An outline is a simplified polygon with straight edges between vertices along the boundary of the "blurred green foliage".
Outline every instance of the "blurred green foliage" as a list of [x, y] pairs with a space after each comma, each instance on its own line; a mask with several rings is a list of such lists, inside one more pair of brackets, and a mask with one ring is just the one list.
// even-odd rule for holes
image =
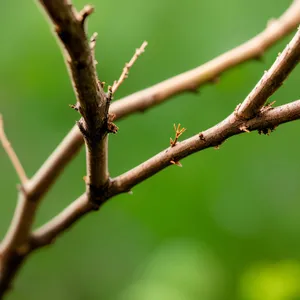
[[[300, 201], [299, 122], [294, 122], [280, 127], [268, 137], [252, 133], [232, 138], [217, 150], [210, 149], [182, 160], [183, 168], [171, 167], [133, 189], [133, 195], [122, 195], [110, 201], [98, 212], [83, 219], [52, 246], [36, 253], [27, 261], [7, 299], [36, 299], [175, 300], [236, 300], [285, 300], [300, 299], [299, 281], [300, 277]], [[136, 0], [117, 0], [109, 1], [93, 0], [96, 10], [89, 20], [89, 35], [96, 31], [99, 35], [96, 51], [100, 79], [110, 83], [119, 76], [124, 64], [144, 39], [150, 44], [116, 95], [119, 98], [189, 69], [197, 66], [252, 37], [263, 29], [270, 18], [277, 17], [287, 8], [291, 1], [191, 0], [180, 2], [169, 0], [140, 1]], [[1, 20], [0, 75], [0, 110], [4, 117], [7, 134], [30, 176], [35, 172], [73, 125], [78, 115], [67, 106], [75, 102], [74, 96], [60, 50], [41, 9], [34, 1], [0, 1]], [[223, 74], [218, 84], [201, 87], [199, 94], [186, 94], [178, 96], [144, 114], [132, 116], [118, 123], [120, 129], [117, 135], [110, 136], [110, 173], [115, 176], [133, 167], [168, 146], [174, 123], [180, 123], [188, 129], [183, 138], [204, 130], [227, 116], [246, 96], [288, 41], [288, 37], [266, 53], [263, 62], [251, 61]], [[83, 151], [65, 171], [43, 202], [36, 221], [36, 226], [43, 224], [84, 191], [85, 160]], [[0, 149], [1, 178], [0, 235], [4, 235], [10, 221], [16, 202], [16, 184], [18, 180], [4, 152]], [[292, 74], [284, 85], [272, 98], [279, 105], [299, 98], [299, 69]], [[76, 0], [75, 5], [79, 8], [86, 4], [86, 0]]]

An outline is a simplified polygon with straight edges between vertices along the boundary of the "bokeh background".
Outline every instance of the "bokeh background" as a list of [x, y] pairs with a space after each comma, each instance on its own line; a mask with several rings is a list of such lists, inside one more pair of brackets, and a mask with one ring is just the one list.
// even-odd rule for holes
[[[183, 160], [183, 168], [171, 167], [134, 188], [133, 195], [121, 195], [105, 204], [101, 210], [84, 218], [52, 246], [35, 253], [26, 263], [7, 299], [51, 299], [160, 300], [236, 300], [300, 300], [300, 202], [299, 121], [281, 126], [268, 137], [253, 133], [231, 138], [219, 150], [209, 149]], [[179, 2], [172, 0], [139, 1], [135, 0], [93, 0], [96, 10], [89, 20], [89, 35], [96, 31], [99, 35], [96, 52], [99, 77], [110, 84], [116, 79], [136, 48], [146, 39], [149, 43], [145, 53], [131, 70], [129, 78], [116, 95], [117, 99], [199, 65], [245, 41], [264, 29], [268, 20], [279, 16], [292, 1], [190, 0]], [[0, 1], [1, 20], [0, 75], [0, 110], [4, 118], [6, 131], [29, 176], [35, 172], [78, 119], [78, 115], [68, 107], [75, 99], [60, 50], [43, 12], [35, 1]], [[201, 87], [199, 94], [183, 94], [143, 114], [131, 116], [117, 123], [120, 129], [117, 135], [110, 136], [110, 172], [113, 177], [133, 167], [168, 146], [174, 123], [180, 123], [188, 129], [184, 136], [188, 137], [215, 124], [229, 114], [246, 96], [288, 41], [289, 36], [266, 53], [262, 62], [250, 61], [223, 74], [218, 84]], [[54, 216], [84, 191], [85, 160], [83, 150], [67, 168], [42, 203], [35, 225], [39, 226]], [[0, 192], [0, 237], [4, 236], [16, 204], [16, 186], [18, 179], [4, 151], [0, 148]], [[280, 105], [299, 98], [299, 67], [272, 98]], [[86, 0], [76, 0], [75, 4], [78, 9], [86, 4]]]

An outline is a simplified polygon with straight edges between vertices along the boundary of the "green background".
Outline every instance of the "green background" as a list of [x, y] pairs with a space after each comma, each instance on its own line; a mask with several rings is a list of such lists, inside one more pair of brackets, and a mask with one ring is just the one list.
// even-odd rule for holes
[[[231, 138], [219, 150], [209, 149], [183, 160], [183, 168], [170, 167], [134, 188], [133, 195], [118, 196], [104, 205], [100, 211], [84, 218], [51, 246], [32, 255], [21, 271], [7, 299], [33, 299], [178, 300], [244, 299], [249, 300], [300, 300], [300, 204], [299, 121], [281, 126], [268, 137], [253, 133]], [[217, 0], [213, 1], [195, 0], [110, 1], [92, 0], [97, 10], [89, 19], [89, 35], [95, 31], [99, 33], [96, 51], [99, 79], [111, 83], [119, 76], [125, 62], [129, 60], [135, 49], [146, 39], [149, 43], [147, 49], [131, 71], [128, 79], [117, 92], [117, 99], [199, 65], [247, 40], [264, 29], [268, 20], [281, 14], [292, 1], [256, 0]], [[67, 106], [76, 102], [60, 50], [41, 9], [34, 1], [0, 1], [1, 20], [0, 75], [0, 110], [3, 115], [7, 133], [29, 176], [31, 177], [73, 125], [79, 116]], [[201, 87], [199, 94], [182, 94], [143, 114], [135, 115], [118, 122], [119, 132], [109, 138], [109, 164], [111, 176], [116, 176], [135, 166], [168, 146], [174, 123], [181, 123], [187, 130], [183, 137], [191, 136], [217, 123], [229, 114], [246, 96], [291, 37], [287, 37], [266, 53], [262, 62], [250, 61], [223, 74], [218, 84]], [[41, 225], [59, 212], [84, 191], [85, 160], [83, 150], [67, 168], [43, 201], [36, 220], [36, 226]], [[0, 237], [4, 236], [16, 203], [18, 179], [4, 151], [0, 148], [0, 192]], [[293, 72], [284, 85], [271, 99], [280, 104], [299, 99], [299, 69]], [[73, 3], [79, 8], [86, 4], [86, 0], [78, 0]]]

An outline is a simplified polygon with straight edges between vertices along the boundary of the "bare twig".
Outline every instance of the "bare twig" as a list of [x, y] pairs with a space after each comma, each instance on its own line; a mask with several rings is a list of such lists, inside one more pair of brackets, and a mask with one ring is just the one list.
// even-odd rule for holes
[[[165, 101], [174, 95], [180, 93], [197, 88], [202, 85], [211, 81], [225, 71], [244, 62], [261, 56], [270, 47], [297, 27], [300, 22], [300, 0], [296, 0], [292, 4], [280, 18], [272, 21], [264, 31], [245, 43], [221, 55], [199, 67], [181, 74], [157, 84], [144, 90], [135, 93], [113, 103], [110, 108], [110, 112], [116, 115], [116, 121], [136, 112], [142, 112]], [[83, 143], [82, 136], [77, 127], [74, 127], [37, 173], [33, 176], [33, 189], [35, 186], [43, 188], [43, 183], [48, 182], [48, 189], [57, 177], [78, 152]]]
[[245, 119], [250, 119], [259, 112], [268, 98], [281, 86], [283, 82], [299, 62], [300, 58], [300, 29], [298, 31], [290, 43], [286, 47], [283, 52], [279, 55], [269, 71], [266, 71], [264, 75], [261, 79], [253, 89], [239, 108], [237, 114], [241, 117]]
[[[300, 100], [274, 109], [269, 106], [261, 110], [265, 101], [279, 85], [275, 81], [282, 82], [298, 61], [298, 50], [286, 50], [286, 57], [283, 57], [279, 70], [270, 69], [264, 91], [246, 102], [222, 122], [200, 134], [178, 143], [179, 134], [172, 145], [168, 148], [142, 164], [110, 181], [107, 163], [107, 132], [117, 130], [110, 121], [108, 111], [111, 97], [126, 77], [129, 69], [137, 58], [138, 52], [125, 67], [120, 78], [109, 91], [109, 96], [104, 93], [103, 86], [96, 76], [94, 54], [95, 41], [93, 38], [90, 45], [85, 33], [84, 24], [87, 17], [94, 9], [88, 6], [78, 13], [73, 7], [70, 0], [40, 0], [55, 26], [55, 30], [64, 47], [64, 53], [70, 72], [77, 100], [75, 107], [83, 117], [78, 124], [80, 131], [75, 127], [45, 164], [30, 181], [26, 181], [20, 190], [18, 205], [9, 230], [0, 246], [0, 298], [8, 288], [14, 276], [24, 259], [34, 249], [47, 245], [84, 215], [98, 208], [106, 200], [120, 193], [127, 192], [134, 186], [172, 164], [180, 164], [179, 160], [193, 153], [209, 147], [217, 147], [230, 136], [254, 130], [268, 134], [278, 125], [300, 118]], [[286, 12], [278, 20], [273, 22], [260, 34], [244, 44], [228, 52], [197, 68], [174, 77], [145, 90], [134, 94], [114, 103], [109, 111], [119, 119], [134, 112], [143, 111], [166, 100], [173, 95], [187, 91], [193, 91], [203, 84], [212, 81], [224, 71], [247, 60], [260, 57], [265, 50], [296, 27], [300, 21], [300, 0], [296, 0]], [[82, 135], [86, 143], [87, 162], [86, 193], [79, 198], [60, 214], [30, 236], [30, 231], [40, 199], [50, 187], [58, 175], [79, 149], [83, 142]], [[140, 47], [143, 51], [145, 45]]]
[[131, 68], [138, 58], [145, 50], [145, 49], [148, 44], [146, 41], [144, 41], [141, 46], [140, 48], [136, 49], [135, 53], [129, 62], [125, 64], [125, 67], [124, 67], [120, 77], [117, 81], [115, 81], [112, 87], [112, 94], [114, 94], [120, 86], [128, 76], [130, 68]]
[[[131, 170], [113, 179], [110, 187], [106, 196], [106, 200], [111, 198], [119, 194], [130, 191], [132, 187], [152, 176], [168, 166], [172, 165], [172, 161], [176, 162], [196, 152], [222, 144], [225, 140], [235, 135], [241, 134], [247, 132], [241, 128], [245, 128], [249, 131], [259, 131], [259, 133], [265, 133], [273, 131], [278, 125], [300, 119], [300, 99], [291, 103], [267, 110], [250, 120], [245, 121], [237, 118], [235, 113], [233, 113], [220, 123], [180, 143], [175, 147], [169, 147], [153, 157]], [[83, 215], [92, 210], [83, 194], [82, 196], [68, 207], [59, 215], [44, 225], [33, 233], [31, 240], [34, 249], [50, 244], [56, 237], [62, 233], [78, 220], [78, 214]]]
[[3, 146], [3, 147], [11, 161], [14, 167], [22, 185], [24, 185], [27, 181], [28, 179], [20, 161], [17, 156], [9, 141], [6, 136], [4, 129], [3, 119], [1, 113], [0, 116], [0, 140]]

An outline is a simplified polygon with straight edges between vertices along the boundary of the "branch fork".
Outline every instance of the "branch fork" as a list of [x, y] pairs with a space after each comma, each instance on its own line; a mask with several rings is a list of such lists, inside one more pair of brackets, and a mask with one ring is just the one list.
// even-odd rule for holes
[[[295, 28], [300, 22], [300, 0], [296, 0], [284, 14], [253, 39], [197, 68], [176, 76], [149, 88], [126, 97], [111, 104], [111, 100], [120, 86], [128, 76], [130, 69], [145, 49], [147, 42], [143, 43], [135, 52], [130, 61], [126, 63], [120, 76], [105, 93], [104, 89], [105, 85], [96, 75], [95, 60], [96, 33], [88, 40], [84, 27], [87, 18], [94, 10], [92, 6], [86, 6], [78, 13], [69, 0], [39, 0], [48, 14], [63, 48], [63, 52], [73, 85], [77, 103], [70, 106], [81, 114], [81, 119], [71, 131], [33, 178], [28, 179], [22, 166], [4, 132], [2, 119], [0, 116], [0, 139], [21, 181], [18, 204], [10, 227], [0, 246], [0, 299], [10, 287], [13, 278], [27, 256], [35, 250], [50, 244], [84, 215], [99, 208], [107, 200], [121, 193], [130, 193], [133, 187], [172, 164], [182, 167], [180, 160], [194, 153], [210, 147], [218, 148], [227, 139], [235, 135], [256, 130], [262, 134], [270, 134], [278, 125], [295, 120], [300, 119], [300, 100], [277, 107], [271, 107], [275, 103], [265, 104], [268, 99], [281, 85], [300, 60], [300, 35], [298, 31], [290, 43], [242, 103], [237, 106], [233, 113], [216, 125], [198, 134], [180, 142], [178, 141], [186, 129], [174, 124], [175, 138], [171, 138], [169, 147], [136, 167], [112, 179], [109, 177], [108, 164], [108, 133], [117, 133], [118, 127], [112, 122], [133, 113], [143, 111], [164, 101], [172, 96], [185, 91], [196, 90], [200, 85], [213, 81], [224, 71], [247, 60], [259, 58], [264, 51]], [[85, 192], [58, 215], [41, 227], [32, 232], [32, 225], [41, 200], [62, 170], [78, 151], [85, 140], [87, 173], [84, 179], [86, 188]]]

